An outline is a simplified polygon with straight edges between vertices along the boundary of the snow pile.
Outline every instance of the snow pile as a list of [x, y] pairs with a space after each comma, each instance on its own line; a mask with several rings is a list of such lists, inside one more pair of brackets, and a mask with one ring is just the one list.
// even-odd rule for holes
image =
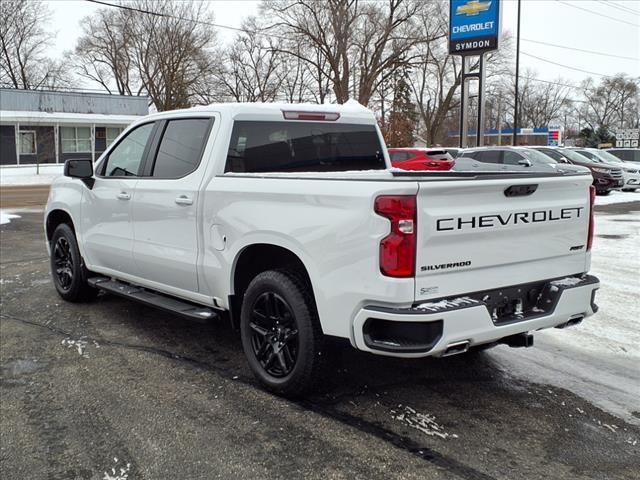
[[5, 167], [0, 169], [0, 186], [6, 186], [44, 185], [50, 185], [55, 179], [63, 174], [64, 164], [49, 164], [47, 165], [40, 165], [40, 173], [37, 174], [36, 166]]
[[574, 286], [582, 282], [583, 280], [582, 278], [578, 277], [566, 277], [561, 279], [555, 280], [550, 282], [550, 284], [554, 286], [558, 286], [569, 287]]
[[0, 210], [0, 225], [10, 223], [12, 219], [22, 218], [18, 215], [8, 213], [4, 212], [6, 211]]
[[129, 476], [129, 472], [131, 467], [130, 463], [128, 463], [124, 466], [118, 466], [118, 458], [114, 456], [114, 462], [116, 466], [111, 468], [111, 473], [108, 472], [104, 472], [104, 476], [102, 480], [128, 480]]
[[414, 308], [428, 311], [435, 312], [447, 309], [455, 308], [463, 306], [467, 306], [474, 305], [478, 303], [477, 301], [471, 298], [467, 297], [461, 297], [448, 300], [443, 300], [436, 302], [427, 302], [419, 304]]
[[640, 217], [636, 211], [626, 215], [613, 215], [597, 214], [595, 220], [595, 235], [592, 251], [592, 267], [590, 272], [600, 279], [601, 285], [594, 299], [600, 308], [598, 313], [580, 324], [579, 328], [573, 328], [540, 333], [549, 341], [560, 344], [570, 344], [581, 350], [587, 350], [600, 355], [613, 354], [628, 358], [640, 358], [640, 304], [637, 297], [640, 285], [640, 248]]
[[80, 339], [78, 340], [74, 340], [70, 338], [65, 339], [60, 343], [68, 348], [75, 348], [79, 354], [84, 358], [89, 358], [89, 354], [84, 351], [89, 343], [85, 340]]
[[636, 190], [638, 191], [632, 192], [612, 191], [609, 195], [605, 196], [596, 196], [595, 203], [596, 206], [613, 204], [620, 203], [625, 203], [629, 202], [640, 201], [640, 190]]
[[436, 422], [434, 416], [426, 414], [423, 414], [408, 406], [404, 406], [403, 410], [399, 413], [394, 410], [390, 410], [394, 419], [404, 423], [412, 428], [416, 429], [429, 436], [436, 436], [443, 439], [452, 438], [458, 438], [458, 434], [450, 434], [444, 431], [443, 427]]

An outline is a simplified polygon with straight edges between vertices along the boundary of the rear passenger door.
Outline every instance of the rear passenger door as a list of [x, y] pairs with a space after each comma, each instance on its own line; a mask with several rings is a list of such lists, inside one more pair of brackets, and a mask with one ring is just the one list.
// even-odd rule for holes
[[145, 280], [184, 291], [198, 293], [197, 266], [199, 245], [198, 218], [198, 199], [206, 165], [202, 158], [214, 119], [198, 117], [182, 117], [161, 122], [153, 141], [153, 145], [145, 166], [143, 176], [139, 179], [133, 200], [133, 217], [134, 235], [133, 258], [141, 277]]

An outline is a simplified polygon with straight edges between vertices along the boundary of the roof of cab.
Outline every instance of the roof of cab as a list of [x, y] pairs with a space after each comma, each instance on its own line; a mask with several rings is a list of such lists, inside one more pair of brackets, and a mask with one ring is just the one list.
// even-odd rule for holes
[[170, 117], [176, 115], [219, 112], [228, 114], [234, 117], [238, 115], [250, 115], [254, 114], [259, 116], [268, 115], [276, 115], [281, 116], [283, 111], [295, 111], [325, 113], [339, 113], [344, 116], [376, 120], [373, 112], [354, 100], [350, 100], [343, 104], [323, 104], [301, 103], [297, 104], [283, 103], [217, 103], [189, 108], [162, 112], [150, 115], [149, 117], [157, 118]]

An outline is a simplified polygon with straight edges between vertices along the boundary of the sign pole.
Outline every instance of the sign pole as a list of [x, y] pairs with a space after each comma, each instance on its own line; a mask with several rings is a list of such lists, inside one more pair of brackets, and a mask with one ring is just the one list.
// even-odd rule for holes
[[[450, 0], [449, 15], [449, 54], [462, 56], [461, 85], [459, 147], [467, 148], [468, 131], [469, 87], [468, 82], [470, 78], [477, 78], [479, 83], [478, 88], [478, 103], [476, 145], [481, 147], [484, 143], [485, 71], [485, 61], [484, 54], [489, 51], [498, 49], [501, 21], [500, 9], [502, 0]], [[479, 57], [479, 70], [471, 72], [470, 56]]]
[[479, 147], [484, 145], [484, 126], [485, 96], [484, 91], [486, 75], [484, 60], [484, 53], [481, 53], [479, 60], [478, 85], [478, 109], [476, 142], [476, 146]]
[[520, 29], [521, 7], [521, 0], [518, 0], [517, 13], [517, 32], [516, 55], [515, 78], [515, 88], [514, 111], [513, 146], [517, 146], [518, 115], [519, 115], [518, 109], [519, 105], [519, 66], [520, 44]]

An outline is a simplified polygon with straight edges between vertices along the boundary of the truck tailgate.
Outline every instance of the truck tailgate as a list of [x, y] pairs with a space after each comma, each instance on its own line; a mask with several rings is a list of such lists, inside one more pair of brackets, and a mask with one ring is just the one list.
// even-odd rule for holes
[[570, 176], [485, 179], [478, 181], [453, 180], [449, 181], [420, 182], [417, 203], [416, 301], [420, 301], [581, 273], [588, 269], [589, 255], [586, 251], [590, 209], [589, 189], [592, 179], [587, 174]]

